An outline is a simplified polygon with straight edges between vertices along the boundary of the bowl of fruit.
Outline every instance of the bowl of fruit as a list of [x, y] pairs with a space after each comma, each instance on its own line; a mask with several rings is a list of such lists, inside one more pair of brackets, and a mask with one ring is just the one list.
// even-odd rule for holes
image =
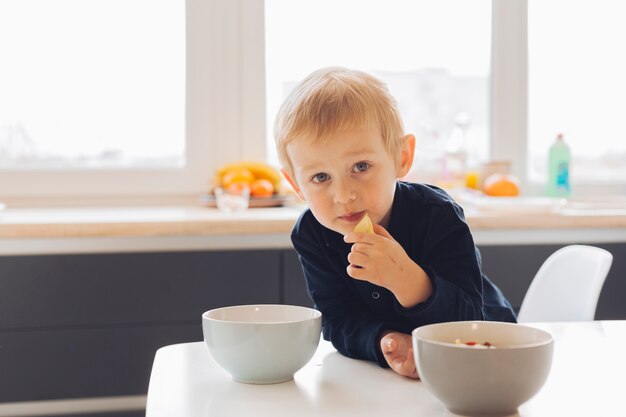
[[213, 180], [212, 188], [210, 192], [200, 197], [201, 203], [210, 207], [218, 207], [218, 197], [224, 197], [236, 202], [237, 196], [241, 196], [240, 203], [244, 204], [239, 208], [272, 207], [282, 206], [287, 201], [288, 197], [282, 190], [282, 176], [278, 169], [264, 162], [258, 161], [241, 161], [227, 164], [217, 169]]

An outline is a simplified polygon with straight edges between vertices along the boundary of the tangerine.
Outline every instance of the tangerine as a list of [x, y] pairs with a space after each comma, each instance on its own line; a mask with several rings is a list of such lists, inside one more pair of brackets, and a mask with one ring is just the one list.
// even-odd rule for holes
[[488, 177], [485, 181], [483, 189], [484, 193], [489, 196], [502, 197], [512, 197], [520, 195], [520, 190], [518, 180], [514, 177], [510, 175], [499, 174], [495, 173]]
[[245, 181], [236, 181], [232, 182], [228, 185], [227, 190], [232, 194], [242, 194], [247, 190], [249, 191], [250, 187], [250, 183], [249, 183]]
[[231, 169], [224, 173], [221, 180], [223, 187], [228, 188], [231, 183], [242, 182], [250, 184], [255, 180], [254, 174], [248, 169], [244, 167], [236, 167]]
[[250, 194], [255, 197], [267, 198], [272, 196], [274, 192], [274, 186], [269, 180], [265, 179], [258, 179], [253, 181], [250, 185]]

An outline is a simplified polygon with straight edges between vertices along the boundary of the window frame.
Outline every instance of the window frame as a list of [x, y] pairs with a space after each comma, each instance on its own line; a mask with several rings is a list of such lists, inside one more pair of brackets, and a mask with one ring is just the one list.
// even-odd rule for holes
[[[521, 179], [523, 195], [540, 196], [545, 195], [546, 182], [529, 180], [527, 163], [528, 127], [528, 0], [511, 0], [504, 1], [492, 0], [492, 52], [490, 156], [492, 160], [511, 160], [512, 173]], [[608, 183], [579, 180], [572, 183], [572, 197], [585, 199], [598, 196], [606, 197], [626, 194], [626, 178], [620, 182]]]
[[195, 201], [198, 194], [208, 191], [214, 171], [218, 164], [243, 158], [265, 159], [265, 121], [264, 117], [265, 97], [263, 85], [265, 81], [263, 43], [263, 2], [239, 0], [185, 0], [186, 28], [186, 79], [185, 120], [186, 166], [182, 168], [155, 169], [83, 170], [9, 170], [0, 172], [0, 200], [10, 205], [59, 205], [117, 203], [158, 203]]
[[[214, 170], [220, 164], [241, 159], [266, 159], [264, 23], [264, 0], [186, 0], [187, 38], [186, 122], [187, 168], [176, 170], [64, 171], [8, 172], [0, 173], [0, 196], [4, 202], [21, 201], [30, 204], [44, 203], [66, 204], [92, 202], [194, 202], [198, 194], [208, 190]], [[492, 0], [492, 49], [490, 107], [490, 160], [511, 160], [513, 174], [521, 178], [524, 195], [544, 195], [545, 184], [529, 182], [527, 178], [527, 70], [528, 66], [527, 23], [527, 0]], [[626, 193], [626, 182], [618, 184], [590, 183], [574, 183], [574, 196]]]

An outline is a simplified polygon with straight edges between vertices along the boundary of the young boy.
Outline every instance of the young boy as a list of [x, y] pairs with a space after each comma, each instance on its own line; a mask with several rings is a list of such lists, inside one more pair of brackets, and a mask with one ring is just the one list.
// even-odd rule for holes
[[[416, 137], [404, 133], [395, 101], [382, 82], [365, 73], [342, 68], [325, 68], [312, 73], [292, 92], [278, 112], [275, 127], [275, 138], [283, 173], [295, 191], [309, 206], [295, 224], [291, 238], [300, 258], [310, 296], [323, 315], [323, 335], [341, 353], [349, 357], [374, 361], [402, 375], [417, 378], [410, 333], [416, 327], [432, 323], [463, 320], [494, 320], [515, 322], [515, 316], [509, 303], [500, 291], [481, 271], [481, 260], [460, 207], [442, 190], [433, 186], [397, 181], [407, 174], [412, 164]], [[374, 234], [353, 232], [354, 228], [367, 212], [374, 224]]]

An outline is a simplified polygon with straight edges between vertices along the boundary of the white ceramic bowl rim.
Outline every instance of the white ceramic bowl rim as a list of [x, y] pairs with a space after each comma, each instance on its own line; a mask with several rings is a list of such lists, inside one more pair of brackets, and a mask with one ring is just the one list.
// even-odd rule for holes
[[[298, 323], [307, 321], [320, 317], [322, 313], [316, 309], [302, 306], [275, 304], [252, 304], [248, 305], [239, 305], [216, 308], [203, 313], [202, 317], [208, 320], [217, 322], [241, 324], [253, 324], [255, 325], [289, 323]], [[247, 319], [243, 320], [239, 319], [229, 319], [219, 318], [218, 316], [225, 313], [239, 311], [243, 312], [248, 311], [259, 311], [260, 309], [281, 311], [285, 312], [289, 310], [297, 312], [302, 318], [286, 320], [282, 319], [262, 320]]]
[[[471, 325], [475, 323], [488, 326], [508, 326], [523, 327], [532, 331], [535, 331], [543, 336], [542, 340], [535, 342], [521, 344], [498, 346], [496, 346], [497, 350], [512, 349], [519, 349], [532, 348], [553, 343], [553, 336], [547, 331], [532, 326], [528, 326], [516, 323], [485, 321], [469, 321], [464, 323]], [[466, 349], [466, 347], [455, 343], [446, 342], [426, 337], [422, 334], [429, 328], [434, 326], [457, 325], [462, 322], [444, 322], [421, 326], [413, 330], [413, 334], [417, 339], [437, 345], [454, 347]], [[478, 352], [493, 351], [489, 349], [475, 349], [474, 351]]]

